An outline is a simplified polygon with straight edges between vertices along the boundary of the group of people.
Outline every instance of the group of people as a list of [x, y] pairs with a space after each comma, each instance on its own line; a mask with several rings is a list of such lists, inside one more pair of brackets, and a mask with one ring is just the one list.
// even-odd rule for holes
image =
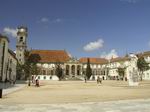
[[32, 78], [32, 83], [34, 84], [35, 82], [35, 86], [38, 87], [40, 86], [39, 81], [36, 77], [35, 79], [33, 75]]
[[[100, 75], [101, 76], [97, 76], [97, 84], [102, 84], [103, 77]], [[86, 84], [87, 81], [87, 77], [85, 75], [84, 80]]]

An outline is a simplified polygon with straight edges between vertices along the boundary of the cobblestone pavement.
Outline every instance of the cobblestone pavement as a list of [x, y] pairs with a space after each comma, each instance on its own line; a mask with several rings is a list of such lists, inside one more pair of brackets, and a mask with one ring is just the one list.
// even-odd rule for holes
[[85, 103], [77, 103], [59, 104], [14, 104], [0, 105], [0, 112], [150, 112], [150, 99], [142, 99], [138, 100], [131, 100], [119, 101], [101, 102], [97, 103], [93, 102]]

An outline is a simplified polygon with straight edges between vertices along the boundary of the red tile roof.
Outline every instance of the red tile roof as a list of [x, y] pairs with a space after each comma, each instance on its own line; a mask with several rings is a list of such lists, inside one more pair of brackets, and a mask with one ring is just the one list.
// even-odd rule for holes
[[[90, 63], [95, 64], [104, 64], [109, 63], [107, 62], [109, 61], [104, 58], [91, 58], [90, 56], [89, 61], [90, 59]], [[84, 58], [80, 58], [79, 61], [79, 62], [83, 63], [87, 63], [88, 58], [86, 57], [82, 57]]]
[[130, 60], [130, 57], [116, 57], [118, 58], [113, 58], [109, 61], [112, 62], [117, 62]]
[[18, 61], [18, 58], [17, 60], [16, 55], [12, 50], [8, 49], [8, 53], [9, 52], [11, 56], [14, 56], [12, 57]]
[[150, 51], [147, 51], [142, 54], [144, 56], [150, 56]]
[[32, 49], [31, 54], [39, 55], [40, 57], [40, 58], [39, 62], [46, 63], [54, 63], [59, 62], [63, 63], [68, 61], [70, 58], [68, 54], [65, 50], [33, 50]]
[[146, 51], [141, 53], [135, 54], [139, 57], [148, 56], [150, 56], [150, 51]]

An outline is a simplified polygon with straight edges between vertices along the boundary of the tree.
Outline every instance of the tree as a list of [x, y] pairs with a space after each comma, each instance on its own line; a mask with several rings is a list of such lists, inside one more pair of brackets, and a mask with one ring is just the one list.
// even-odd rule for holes
[[59, 80], [62, 80], [63, 78], [63, 71], [60, 63], [57, 63], [56, 66], [56, 75], [58, 76]]
[[19, 80], [23, 79], [22, 75], [23, 77], [23, 69], [24, 67], [18, 63], [17, 62], [17, 67], [16, 68], [17, 72], [16, 79]]
[[139, 57], [137, 61], [137, 66], [140, 73], [139, 76], [140, 74], [140, 78], [142, 82], [142, 76], [144, 71], [148, 70], [150, 67], [149, 68], [149, 63], [146, 62], [144, 58], [145, 57]]
[[118, 70], [117, 70], [119, 75], [122, 80], [124, 79], [125, 71], [126, 68], [123, 68], [119, 67]]
[[92, 75], [92, 70], [90, 66], [90, 59], [88, 57], [87, 62], [86, 75], [87, 79], [91, 79], [90, 78]]
[[39, 71], [39, 67], [38, 69], [37, 64], [40, 60], [41, 59], [39, 55], [37, 54], [31, 54], [30, 51], [25, 51], [25, 55], [24, 53], [25, 57], [25, 62], [23, 66], [23, 70], [25, 73], [25, 79], [28, 79], [29, 81], [28, 85], [30, 86], [31, 80], [31, 75], [37, 75]]

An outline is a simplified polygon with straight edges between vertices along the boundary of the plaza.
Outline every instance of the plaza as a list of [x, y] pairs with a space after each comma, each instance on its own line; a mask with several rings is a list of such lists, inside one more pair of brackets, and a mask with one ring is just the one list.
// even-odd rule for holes
[[150, 111], [149, 107], [150, 103], [150, 100], [148, 99], [144, 100], [143, 99], [139, 100], [133, 100], [119, 101], [101, 102], [81, 103], [77, 103], [71, 104], [73, 103], [63, 104], [21, 104], [15, 105], [17, 104], [9, 105], [0, 105], [0, 111], [3, 112], [37, 112], [71, 112], [105, 112], [148, 112]]
[[0, 11], [1, 15], [0, 20], [0, 112], [150, 112], [150, 33], [149, 28], [150, 30], [150, 0], [35, 0], [15, 0], [11, 1], [7, 0], [0, 0]]
[[150, 111], [149, 107], [150, 103], [150, 81], [144, 81], [140, 82], [139, 86], [134, 87], [128, 86], [127, 82], [123, 81], [108, 81], [104, 80], [103, 83], [98, 85], [95, 81], [87, 81], [89, 82], [85, 83], [82, 81], [42, 81], [40, 82], [41, 86], [36, 88], [33, 84], [30, 88], [26, 84], [19, 87], [19, 89], [14, 89], [14, 91], [7, 93], [7, 89], [6, 92], [7, 94], [4, 95], [3, 99], [0, 99], [0, 111], [3, 112], [37, 112], [92, 112], [138, 112], [148, 112]]
[[40, 87], [35, 87], [34, 85], [30, 87], [26, 86], [23, 88], [19, 90], [3, 96], [3, 99], [1, 99], [0, 104], [51, 104], [70, 103], [75, 103], [94, 102], [113, 101], [120, 100], [139, 99], [143, 99], [150, 98], [150, 81], [144, 81], [140, 82], [139, 86], [133, 87], [128, 86], [128, 83], [123, 81], [103, 81], [103, 83], [98, 85], [95, 81], [89, 81], [85, 84], [84, 81], [40, 81]]

